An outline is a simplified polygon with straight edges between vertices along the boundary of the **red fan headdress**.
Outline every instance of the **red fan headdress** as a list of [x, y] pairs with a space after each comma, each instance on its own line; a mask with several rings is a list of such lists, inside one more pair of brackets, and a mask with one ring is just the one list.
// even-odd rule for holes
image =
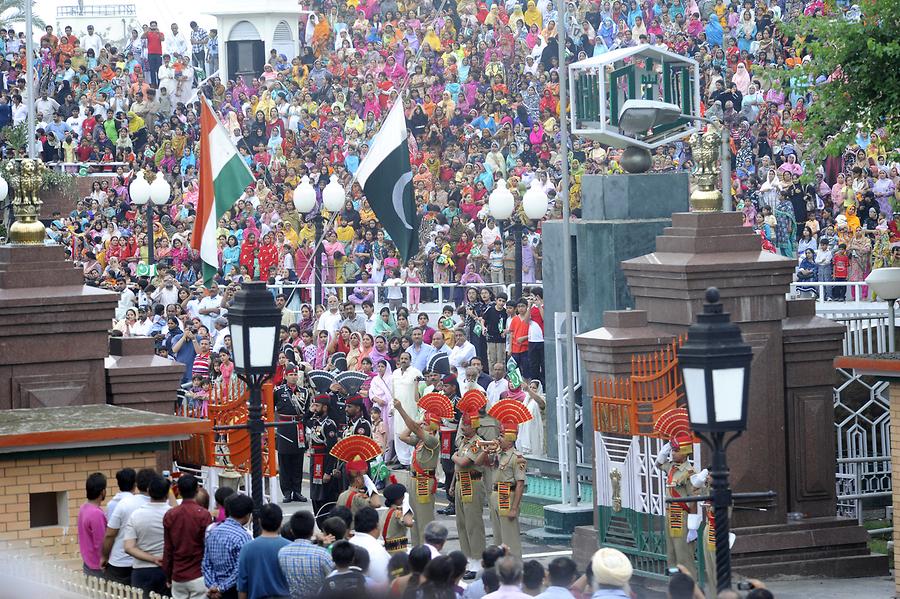
[[463, 413], [463, 419], [476, 429], [479, 425], [479, 412], [486, 405], [487, 399], [486, 394], [479, 389], [471, 389], [464, 394], [457, 404], [458, 409]]
[[418, 405], [425, 413], [425, 422], [428, 423], [440, 422], [441, 419], [453, 419], [454, 413], [452, 404], [446, 396], [440, 393], [433, 392], [425, 395], [419, 400]]
[[693, 447], [693, 436], [691, 432], [689, 416], [687, 410], [681, 407], [668, 410], [662, 414], [654, 425], [655, 432], [668, 439], [673, 450], [684, 454], [688, 454], [692, 453]]
[[330, 453], [334, 457], [346, 463], [346, 468], [348, 472], [368, 472], [368, 461], [373, 459], [382, 454], [382, 450], [376, 441], [369, 437], [362, 435], [353, 435], [343, 438], [335, 444]]
[[532, 416], [528, 409], [521, 402], [510, 399], [502, 399], [495, 404], [488, 410], [488, 414], [497, 420], [501, 425], [501, 430], [508, 439], [513, 440], [517, 437], [518, 426], [531, 420]]

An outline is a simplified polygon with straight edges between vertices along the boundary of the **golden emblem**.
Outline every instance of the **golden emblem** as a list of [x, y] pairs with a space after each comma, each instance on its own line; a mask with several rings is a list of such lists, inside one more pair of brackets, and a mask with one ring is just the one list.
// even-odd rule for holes
[[612, 486], [612, 506], [613, 512], [619, 512], [622, 510], [621, 487], [621, 474], [618, 469], [613, 468], [609, 475]]

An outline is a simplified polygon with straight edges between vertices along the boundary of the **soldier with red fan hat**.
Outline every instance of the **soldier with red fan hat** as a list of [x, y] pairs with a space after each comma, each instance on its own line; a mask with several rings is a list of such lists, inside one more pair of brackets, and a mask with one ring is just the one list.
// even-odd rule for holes
[[423, 423], [419, 423], [406, 412], [400, 400], [394, 399], [394, 408], [407, 426], [399, 436], [400, 440], [414, 447], [410, 468], [411, 489], [410, 500], [414, 516], [414, 525], [412, 531], [412, 544], [417, 545], [424, 543], [424, 530], [426, 525], [434, 519], [434, 508], [436, 485], [435, 470], [439, 462], [440, 452], [440, 440], [438, 434], [441, 418], [453, 418], [453, 408], [448, 398], [440, 393], [430, 393], [419, 400], [418, 407], [424, 411]]
[[489, 504], [494, 535], [494, 543], [508, 546], [511, 554], [521, 558], [522, 551], [518, 517], [520, 504], [525, 488], [525, 457], [514, 448], [520, 425], [530, 420], [532, 416], [522, 403], [511, 399], [502, 399], [490, 408], [488, 413], [500, 423], [502, 434], [497, 440], [486, 446], [487, 450], [478, 457], [478, 464], [490, 466], [493, 483]]
[[310, 497], [315, 515], [320, 525], [325, 514], [321, 514], [324, 507], [336, 501], [341, 489], [341, 481], [337, 458], [331, 455], [331, 451], [339, 439], [337, 424], [328, 416], [328, 404], [330, 400], [330, 396], [326, 394], [319, 394], [314, 397], [311, 407], [312, 414], [307, 422], [306, 435], [310, 448]]
[[483, 520], [484, 488], [482, 484], [483, 470], [477, 463], [479, 457], [484, 451], [481, 445], [485, 441], [476, 434], [476, 430], [480, 423], [479, 413], [486, 403], [486, 395], [479, 389], [472, 389], [464, 394], [463, 398], [457, 403], [457, 408], [462, 412], [462, 416], [456, 441], [456, 449], [452, 456], [452, 460], [456, 467], [453, 496], [461, 551], [468, 557], [471, 571], [476, 568], [485, 548], [485, 533]]
[[367, 436], [361, 435], [350, 435], [342, 439], [335, 444], [330, 453], [345, 464], [345, 470], [348, 480], [348, 488], [337, 497], [337, 505], [347, 507], [355, 515], [358, 510], [367, 505], [378, 509], [382, 504], [382, 497], [373, 489], [367, 489], [365, 477], [369, 470], [369, 461], [381, 455], [381, 448], [374, 440]]
[[300, 377], [304, 375], [296, 365], [289, 363], [285, 368], [285, 382], [274, 389], [274, 406], [279, 424], [276, 430], [276, 446], [279, 470], [279, 480], [284, 503], [295, 501], [306, 502], [307, 498], [303, 496], [301, 488], [303, 475], [302, 471], [304, 455], [306, 448], [305, 422], [309, 415], [309, 407], [313, 392], [308, 388], [300, 384]]
[[[656, 458], [656, 466], [666, 474], [666, 494], [668, 498], [688, 497], [697, 492], [690, 478], [696, 473], [689, 459], [693, 451], [693, 441], [687, 409], [682, 408], [674, 408], [662, 414], [654, 426], [657, 433], [670, 440], [662, 448]], [[687, 502], [666, 503], [666, 530], [668, 567], [673, 568], [680, 564], [689, 570], [692, 577], [696, 578], [697, 573], [694, 546], [690, 544], [697, 539], [697, 533], [701, 520], [696, 511], [695, 504]]]

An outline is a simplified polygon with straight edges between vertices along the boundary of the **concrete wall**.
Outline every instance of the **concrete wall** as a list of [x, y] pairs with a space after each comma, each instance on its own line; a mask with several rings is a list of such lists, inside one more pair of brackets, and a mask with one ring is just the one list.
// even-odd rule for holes
[[[562, 220], [548, 221], [542, 228], [544, 263], [546, 388], [548, 421], [547, 439], [557, 439], [558, 425], [555, 415], [558, 390], [563, 384], [556, 376], [557, 353], [553, 314], [564, 312], [564, 286], [569, 283], [573, 289], [573, 310], [579, 313], [579, 331], [585, 332], [602, 326], [603, 311], [632, 308], [633, 303], [620, 263], [625, 260], [653, 252], [656, 238], [671, 222], [671, 213], [688, 211], [688, 175], [684, 173], [652, 173], [654, 174], [585, 176], [582, 183], [583, 195], [582, 219], [572, 221], [573, 271], [567, 272], [562, 269]], [[591, 422], [590, 396], [593, 385], [580, 365], [584, 409], [583, 422]], [[587, 463], [592, 453], [592, 439], [588, 434], [584, 439]], [[556, 442], [548, 442], [548, 453], [551, 458], [558, 457]]]

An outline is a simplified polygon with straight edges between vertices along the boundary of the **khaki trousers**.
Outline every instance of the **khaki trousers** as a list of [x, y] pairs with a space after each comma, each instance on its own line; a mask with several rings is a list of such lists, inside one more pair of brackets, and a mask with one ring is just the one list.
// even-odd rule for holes
[[518, 517], [512, 519], [507, 516], [503, 516], [499, 515], [498, 500], [499, 493], [496, 491], [492, 491], [490, 504], [491, 510], [491, 517], [494, 528], [494, 544], [499, 545], [504, 544], [509, 547], [510, 554], [521, 558], [522, 554], [521, 538]]
[[480, 561], [485, 548], [485, 530], [483, 518], [483, 506], [484, 500], [482, 480], [472, 481], [473, 495], [470, 502], [463, 502], [458, 483], [455, 490], [455, 503], [457, 527], [461, 550], [468, 558]]

